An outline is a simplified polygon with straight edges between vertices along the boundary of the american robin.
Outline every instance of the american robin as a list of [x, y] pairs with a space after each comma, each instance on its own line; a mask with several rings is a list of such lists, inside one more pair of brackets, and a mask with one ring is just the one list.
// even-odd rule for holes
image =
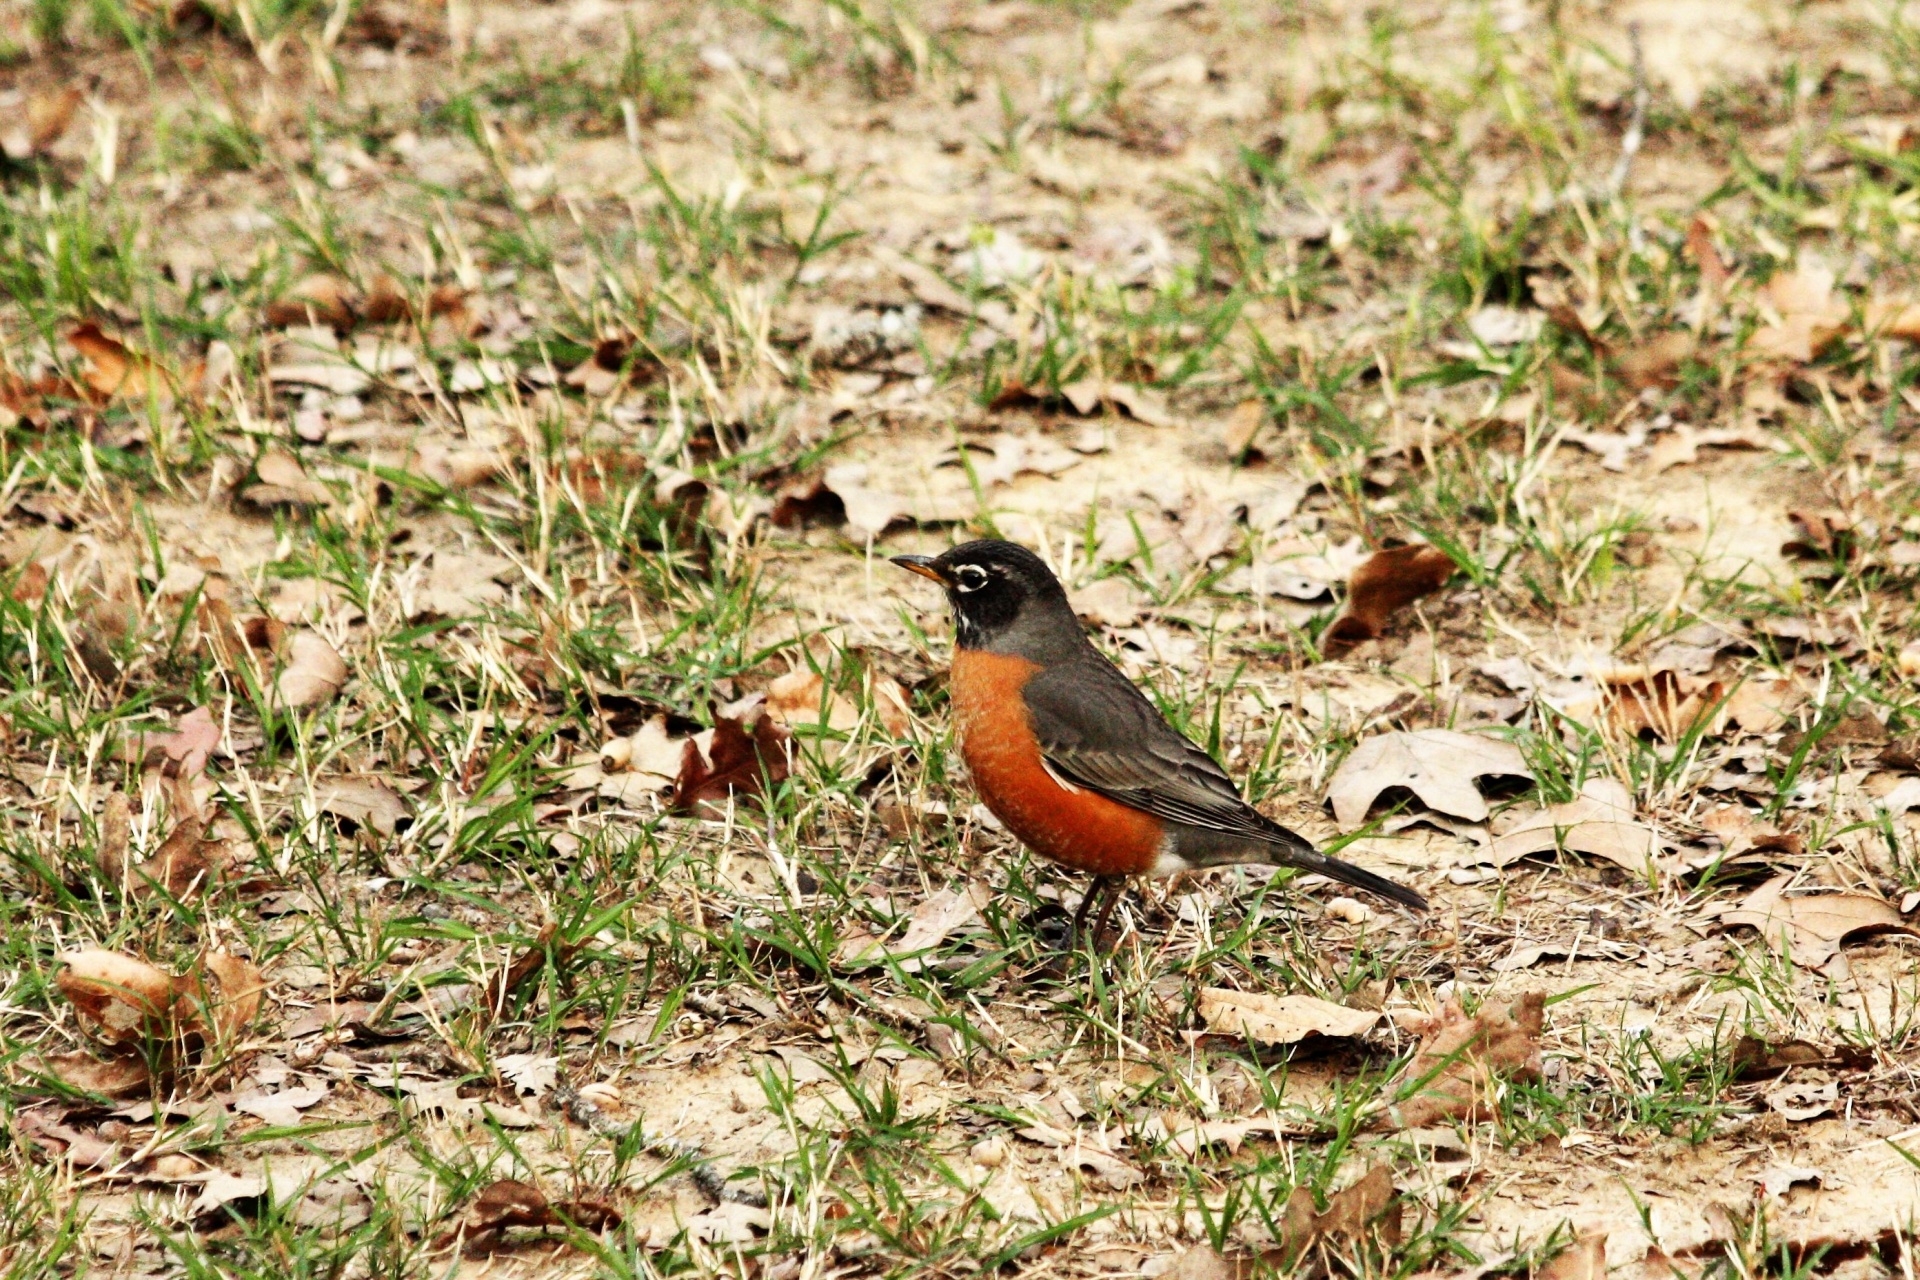
[[1088, 641], [1055, 574], [1031, 551], [1003, 540], [969, 541], [937, 557], [897, 555], [892, 561], [943, 586], [957, 623], [949, 690], [959, 746], [983, 802], [1010, 831], [1036, 853], [1095, 878], [1073, 919], [1068, 946], [1073, 950], [1094, 899], [1107, 898], [1092, 933], [1098, 939], [1125, 877], [1158, 876], [1228, 864], [1284, 865], [1312, 871], [1420, 911], [1428, 904], [1417, 892], [1316, 850], [1306, 839], [1265, 817], [1246, 802], [1219, 763], [1168, 724], [1151, 701]]

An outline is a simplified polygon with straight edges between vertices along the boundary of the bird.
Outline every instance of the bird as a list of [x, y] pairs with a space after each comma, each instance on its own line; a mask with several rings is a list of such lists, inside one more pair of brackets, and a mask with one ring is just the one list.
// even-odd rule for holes
[[1068, 927], [1067, 952], [1075, 954], [1092, 903], [1106, 899], [1090, 934], [1096, 945], [1128, 877], [1161, 877], [1220, 865], [1278, 865], [1314, 872], [1420, 912], [1428, 906], [1421, 893], [1317, 850], [1310, 841], [1263, 815], [1247, 802], [1220, 763], [1169, 723], [1150, 699], [1089, 641], [1058, 578], [1037, 554], [1015, 543], [992, 539], [966, 542], [937, 556], [897, 555], [891, 562], [942, 586], [956, 625], [948, 688], [955, 736], [979, 797], [1006, 828], [1033, 852], [1093, 878]]

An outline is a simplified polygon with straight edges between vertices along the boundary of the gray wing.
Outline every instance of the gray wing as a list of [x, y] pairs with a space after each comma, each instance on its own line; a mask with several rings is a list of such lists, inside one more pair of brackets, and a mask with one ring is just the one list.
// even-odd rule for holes
[[1035, 675], [1022, 691], [1046, 761], [1062, 779], [1162, 819], [1246, 837], [1261, 843], [1311, 848], [1306, 842], [1261, 815], [1245, 802], [1231, 779], [1214, 759], [1170, 726], [1158, 710], [1121, 672], [1095, 654], [1090, 659], [1061, 664]]

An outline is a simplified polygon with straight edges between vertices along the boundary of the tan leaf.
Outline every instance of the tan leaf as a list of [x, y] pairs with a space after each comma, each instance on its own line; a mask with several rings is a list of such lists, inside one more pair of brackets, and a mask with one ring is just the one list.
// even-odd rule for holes
[[1229, 414], [1221, 428], [1221, 437], [1231, 457], [1238, 459], [1246, 457], [1266, 420], [1265, 404], [1260, 399], [1250, 398], [1240, 402]]
[[1590, 778], [1574, 800], [1503, 818], [1504, 822], [1496, 826], [1490, 849], [1492, 865], [1503, 866], [1524, 856], [1564, 849], [1603, 858], [1638, 876], [1650, 874], [1661, 847], [1657, 831], [1634, 818], [1632, 799], [1626, 787], [1612, 777]]
[[1199, 993], [1198, 1012], [1211, 1033], [1241, 1037], [1261, 1045], [1290, 1045], [1312, 1036], [1356, 1037], [1371, 1029], [1382, 1017], [1378, 1012], [1351, 1008], [1306, 995], [1275, 996], [1208, 986]]
[[1756, 329], [1748, 339], [1747, 350], [1755, 357], [1797, 364], [1809, 363], [1845, 329], [1851, 312], [1845, 302], [1833, 296], [1835, 277], [1829, 269], [1811, 262], [1803, 262], [1794, 270], [1777, 273], [1761, 291], [1780, 319]]
[[1769, 948], [1787, 944], [1795, 962], [1818, 967], [1831, 958], [1848, 938], [1864, 932], [1920, 932], [1905, 922], [1897, 908], [1881, 898], [1859, 893], [1786, 895], [1794, 876], [1782, 874], [1758, 888], [1734, 910], [1720, 916], [1722, 925], [1746, 925], [1758, 929]]
[[96, 850], [96, 860], [103, 878], [110, 883], [119, 884], [126, 870], [130, 844], [131, 824], [131, 805], [126, 793], [116, 790], [107, 797], [99, 823], [99, 835]]
[[1113, 627], [1131, 626], [1141, 616], [1142, 602], [1136, 589], [1125, 578], [1114, 576], [1105, 578], [1070, 593], [1069, 600], [1076, 614], [1082, 618]]
[[1148, 426], [1162, 427], [1178, 425], [1179, 421], [1169, 410], [1166, 397], [1158, 391], [1133, 384], [1109, 382], [1091, 378], [1085, 378], [1060, 386], [1060, 394], [1077, 413], [1084, 416], [1097, 413], [1103, 405], [1110, 405]]
[[1538, 1280], [1607, 1280], [1608, 1274], [1605, 1249], [1608, 1233], [1583, 1231], [1577, 1234], [1574, 1242], [1538, 1271]]
[[766, 714], [776, 722], [790, 729], [805, 727], [817, 731], [824, 729], [840, 733], [850, 732], [859, 725], [861, 717], [857, 706], [839, 693], [828, 688], [821, 674], [803, 666], [774, 679], [768, 686], [765, 706]]
[[225, 1046], [231, 1046], [260, 1013], [266, 985], [258, 969], [247, 959], [216, 948], [201, 955], [188, 981], [194, 1004], [194, 1029]]
[[298, 506], [324, 506], [332, 503], [332, 492], [324, 485], [310, 479], [301, 463], [290, 454], [278, 449], [269, 449], [256, 461], [255, 472], [258, 482], [242, 490], [240, 496], [249, 503], [261, 507]]
[[197, 814], [183, 813], [173, 830], [149, 858], [131, 870], [130, 885], [135, 896], [144, 896], [153, 891], [163, 892], [172, 899], [183, 901], [205, 890], [224, 869], [229, 855], [223, 842], [206, 838], [205, 824]]
[[43, 154], [65, 134], [84, 95], [77, 87], [67, 87], [38, 91], [28, 96], [24, 113], [18, 119], [18, 125], [0, 136], [0, 153], [14, 162], [25, 162]]
[[1420, 543], [1377, 552], [1355, 570], [1349, 582], [1347, 602], [1324, 635], [1323, 644], [1331, 652], [1380, 636], [1395, 613], [1443, 587], [1457, 571], [1454, 561], [1441, 550]]
[[909, 916], [906, 929], [898, 939], [890, 943], [883, 943], [864, 935], [851, 934], [843, 941], [835, 962], [849, 969], [871, 967], [891, 958], [905, 972], [918, 972], [930, 961], [927, 954], [956, 932], [979, 923], [988, 895], [984, 885], [972, 883], [963, 890], [951, 888], [939, 890], [921, 902]]
[[343, 659], [329, 642], [314, 632], [302, 629], [290, 632], [286, 639], [284, 664], [275, 679], [273, 689], [276, 704], [287, 709], [304, 709], [331, 701], [348, 679], [349, 671]]
[[207, 707], [197, 707], [180, 719], [174, 732], [147, 739], [147, 747], [161, 750], [166, 761], [165, 773], [189, 780], [197, 779], [203, 773], [210, 755], [220, 742], [222, 730]]
[[1431, 1025], [1412, 1060], [1396, 1079], [1396, 1092], [1411, 1092], [1411, 1096], [1393, 1108], [1378, 1123], [1394, 1129], [1420, 1128], [1446, 1121], [1474, 1122], [1488, 1117], [1500, 1090], [1502, 1077], [1537, 1079], [1542, 1069], [1539, 1040], [1544, 1026], [1544, 994], [1531, 991], [1508, 1006], [1488, 1004], [1470, 1019], [1456, 1000], [1450, 1000]]
[[1523, 754], [1510, 744], [1488, 736], [1441, 729], [1384, 733], [1362, 741], [1348, 756], [1330, 781], [1328, 795], [1337, 821], [1345, 831], [1362, 826], [1373, 803], [1389, 788], [1406, 788], [1433, 810], [1470, 821], [1485, 821], [1490, 811], [1474, 780], [1487, 775], [1532, 779]]
[[325, 779], [314, 787], [315, 810], [349, 820], [384, 836], [393, 836], [402, 823], [411, 820], [410, 808], [404, 798], [385, 781], [371, 776], [347, 776]]
[[182, 992], [176, 980], [152, 965], [117, 952], [95, 949], [82, 949], [63, 953], [58, 957], [63, 967], [56, 979], [57, 985], [97, 1036], [111, 1043], [134, 1043], [171, 1036], [175, 1026], [175, 1006]]

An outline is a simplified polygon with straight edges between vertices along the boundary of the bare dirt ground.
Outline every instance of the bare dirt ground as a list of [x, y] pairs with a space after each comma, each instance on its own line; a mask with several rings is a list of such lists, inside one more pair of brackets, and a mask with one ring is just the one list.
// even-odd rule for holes
[[[411, 0], [0, 0], [0, 1055], [7, 1077], [0, 1244], [9, 1275], [955, 1275], [1783, 1276], [1908, 1274], [1919, 1207], [1920, 730], [1915, 359], [1920, 329], [1920, 37], [1901, 3], [1270, 3], [1266, 0], [415, 3]], [[1432, 898], [1421, 919], [1318, 880], [1245, 868], [1135, 888], [1098, 956], [1056, 957], [1082, 882], [1025, 856], [975, 802], [947, 732], [944, 607], [884, 557], [988, 534], [1041, 548], [1104, 647], [1277, 818]]]

